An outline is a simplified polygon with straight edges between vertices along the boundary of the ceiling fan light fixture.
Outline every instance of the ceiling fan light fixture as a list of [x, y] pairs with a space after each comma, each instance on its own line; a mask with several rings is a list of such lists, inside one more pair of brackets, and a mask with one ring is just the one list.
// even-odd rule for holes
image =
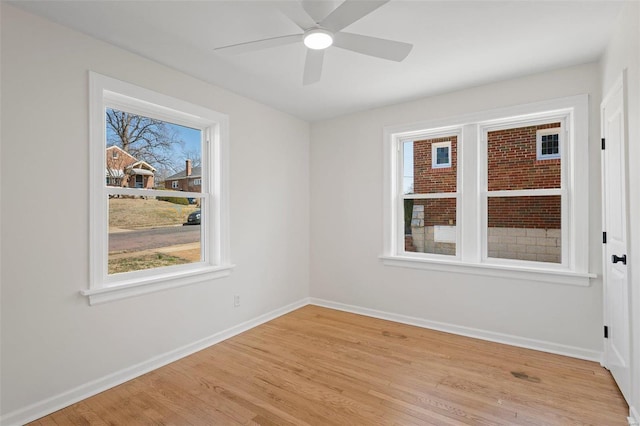
[[306, 47], [316, 50], [321, 50], [325, 49], [329, 47], [333, 44], [333, 34], [330, 32], [321, 28], [318, 28], [307, 31], [304, 35], [303, 41]]

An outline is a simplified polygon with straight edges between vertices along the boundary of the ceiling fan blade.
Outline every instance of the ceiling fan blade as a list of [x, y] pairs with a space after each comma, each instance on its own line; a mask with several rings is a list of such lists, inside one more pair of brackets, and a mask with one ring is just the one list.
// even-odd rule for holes
[[301, 6], [311, 18], [316, 22], [313, 24], [321, 22], [324, 19], [336, 8], [334, 3], [330, 1], [324, 0], [301, 0]]
[[333, 45], [345, 49], [371, 56], [399, 62], [405, 59], [412, 49], [413, 45], [411, 44], [373, 37], [349, 33], [341, 32], [335, 34]]
[[320, 26], [324, 27], [334, 32], [337, 32], [360, 19], [388, 2], [390, 0], [361, 1], [359, 0], [346, 0], [321, 22], [320, 21]]
[[278, 8], [281, 12], [302, 29], [305, 30], [316, 26], [318, 24], [316, 22], [305, 9], [302, 4], [296, 1], [283, 1], [278, 3]]
[[214, 50], [221, 53], [230, 54], [239, 54], [258, 50], [290, 44], [302, 41], [304, 35], [300, 34], [296, 34], [292, 35], [289, 35], [242, 43], [226, 46], [215, 48]]
[[323, 63], [324, 50], [319, 50], [307, 49], [307, 53], [305, 63], [303, 79], [303, 85], [308, 85], [319, 81], [321, 76]]

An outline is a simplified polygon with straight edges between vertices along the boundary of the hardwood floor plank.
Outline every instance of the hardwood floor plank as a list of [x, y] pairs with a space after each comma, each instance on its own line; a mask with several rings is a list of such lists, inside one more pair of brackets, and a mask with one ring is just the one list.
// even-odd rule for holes
[[315, 306], [306, 306], [183, 359], [52, 414], [31, 424], [54, 425], [234, 425], [492, 425], [626, 425], [627, 406], [608, 371], [596, 363], [464, 337]]

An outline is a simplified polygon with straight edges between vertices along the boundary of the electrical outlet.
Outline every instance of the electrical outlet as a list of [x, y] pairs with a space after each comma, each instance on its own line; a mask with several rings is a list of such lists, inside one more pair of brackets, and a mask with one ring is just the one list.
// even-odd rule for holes
[[239, 307], [240, 305], [240, 295], [234, 295], [234, 307]]

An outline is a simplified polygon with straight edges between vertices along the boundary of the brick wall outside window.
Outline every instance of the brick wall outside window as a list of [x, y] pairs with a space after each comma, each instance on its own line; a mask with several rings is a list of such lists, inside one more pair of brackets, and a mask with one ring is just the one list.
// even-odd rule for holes
[[[451, 136], [418, 141], [413, 142], [414, 168], [414, 193], [418, 194], [431, 193], [456, 192], [457, 172], [457, 136]], [[451, 167], [432, 168], [432, 143], [451, 141]]]

